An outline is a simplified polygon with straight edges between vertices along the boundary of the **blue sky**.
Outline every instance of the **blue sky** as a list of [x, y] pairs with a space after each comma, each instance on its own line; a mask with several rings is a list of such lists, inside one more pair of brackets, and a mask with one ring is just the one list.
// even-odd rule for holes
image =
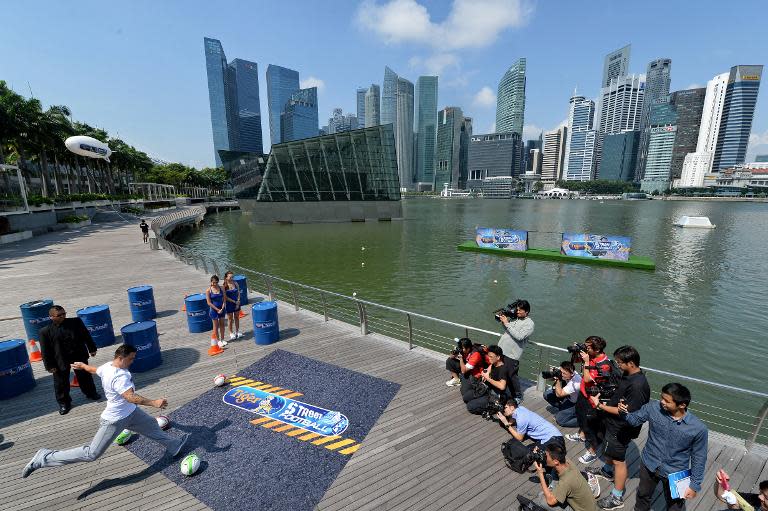
[[[203, 43], [204, 35], [221, 40], [228, 59], [241, 58], [259, 63], [264, 139], [269, 140], [265, 73], [267, 64], [277, 64], [299, 70], [302, 81], [318, 84], [321, 126], [337, 106], [354, 113], [356, 87], [382, 82], [385, 64], [415, 83], [419, 74], [439, 74], [439, 106], [459, 106], [474, 119], [474, 133], [489, 132], [495, 120], [495, 95], [500, 77], [519, 56], [528, 58], [526, 136], [557, 127], [567, 116], [568, 99], [575, 87], [588, 98], [598, 96], [604, 54], [631, 42], [631, 72], [644, 73], [648, 61], [662, 56], [672, 58], [672, 90], [705, 85], [709, 79], [737, 64], [768, 64], [768, 38], [759, 27], [768, 16], [768, 1], [741, 1], [731, 4], [707, 0], [664, 2], [473, 0], [367, 0], [219, 2], [201, 1], [65, 2], [33, 1], [4, 2], [0, 47], [0, 77], [26, 97], [31, 92], [45, 104], [65, 104], [71, 107], [74, 119], [100, 126], [155, 157], [201, 167], [214, 164]], [[768, 152], [768, 85], [761, 86], [749, 155]]]

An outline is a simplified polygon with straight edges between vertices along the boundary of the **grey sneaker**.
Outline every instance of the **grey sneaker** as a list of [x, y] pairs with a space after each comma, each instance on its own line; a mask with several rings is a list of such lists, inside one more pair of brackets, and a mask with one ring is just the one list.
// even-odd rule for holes
[[452, 378], [446, 382], [446, 385], [450, 387], [454, 387], [462, 385], [461, 384], [461, 382], [459, 378]]
[[605, 471], [604, 467], [600, 467], [590, 466], [591, 467], [586, 467], [585, 472], [592, 474], [599, 478], [605, 479], [606, 481], [613, 482], [614, 480], [614, 474]]
[[175, 457], [179, 455], [186, 443], [189, 438], [190, 434], [186, 433], [181, 439], [181, 441], [177, 449], [171, 453], [172, 457]]
[[612, 510], [619, 509], [624, 507], [624, 503], [622, 499], [612, 493], [607, 496], [601, 499], [597, 503], [598, 507], [604, 510]]
[[589, 452], [590, 451], [588, 451], [578, 458], [579, 462], [583, 463], [584, 464], [589, 464], [599, 459], [597, 455]]
[[584, 442], [584, 439], [577, 433], [570, 433], [565, 436], [569, 441], [578, 442]]
[[22, 474], [22, 478], [26, 478], [33, 472], [37, 469], [41, 468], [41, 464], [45, 457], [48, 453], [53, 452], [49, 449], [39, 449], [35, 455], [32, 459], [23, 469]]
[[587, 480], [592, 494], [595, 499], [599, 497], [601, 492], [599, 481], [595, 475], [587, 472]]

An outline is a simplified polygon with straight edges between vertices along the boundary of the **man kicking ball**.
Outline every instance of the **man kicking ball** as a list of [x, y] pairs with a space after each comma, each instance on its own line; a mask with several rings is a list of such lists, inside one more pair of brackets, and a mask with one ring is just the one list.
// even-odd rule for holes
[[189, 436], [187, 433], [180, 438], [172, 437], [161, 430], [155, 418], [142, 411], [137, 405], [152, 406], [163, 410], [167, 405], [167, 398], [150, 400], [135, 393], [131, 373], [127, 370], [136, 357], [136, 347], [124, 343], [116, 349], [113, 361], [104, 364], [97, 368], [81, 362], [72, 363], [73, 368], [96, 374], [101, 378], [102, 386], [107, 399], [107, 406], [101, 415], [100, 426], [90, 444], [62, 451], [41, 448], [23, 470], [21, 477], [25, 478], [39, 468], [60, 466], [80, 462], [89, 462], [97, 460], [121, 432], [126, 429], [142, 435], [164, 446], [167, 453], [175, 457], [180, 453]]

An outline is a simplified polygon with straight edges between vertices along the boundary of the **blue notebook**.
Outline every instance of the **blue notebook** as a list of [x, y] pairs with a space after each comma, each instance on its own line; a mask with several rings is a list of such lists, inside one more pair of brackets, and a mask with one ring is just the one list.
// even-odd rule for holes
[[690, 486], [691, 474], [690, 468], [685, 470], [676, 472], [668, 475], [668, 478], [670, 489], [672, 499], [680, 499], [684, 498], [685, 492]]

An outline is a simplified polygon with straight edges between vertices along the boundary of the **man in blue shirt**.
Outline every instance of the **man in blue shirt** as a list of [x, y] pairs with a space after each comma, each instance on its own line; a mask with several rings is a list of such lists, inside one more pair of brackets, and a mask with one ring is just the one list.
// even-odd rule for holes
[[[682, 511], [685, 507], [685, 500], [694, 498], [701, 488], [706, 466], [708, 435], [707, 428], [703, 422], [687, 410], [691, 399], [690, 391], [683, 385], [675, 383], [669, 383], [662, 388], [660, 401], [651, 401], [636, 411], [629, 414], [625, 403], [620, 403], [618, 407], [620, 413], [631, 426], [639, 426], [646, 422], [649, 423], [648, 439], [642, 453], [642, 462], [640, 467], [639, 484], [636, 498], [635, 511], [649, 511], [653, 494], [659, 482], [662, 481], [667, 511]], [[672, 499], [668, 477], [671, 473], [691, 469], [690, 485], [681, 499]]]
[[527, 437], [542, 445], [552, 442], [558, 443], [565, 449], [565, 442], [561, 432], [551, 423], [541, 416], [522, 406], [518, 406], [515, 399], [509, 399], [506, 404], [503, 411], [498, 413], [497, 416], [502, 426], [516, 439], [520, 441]]

